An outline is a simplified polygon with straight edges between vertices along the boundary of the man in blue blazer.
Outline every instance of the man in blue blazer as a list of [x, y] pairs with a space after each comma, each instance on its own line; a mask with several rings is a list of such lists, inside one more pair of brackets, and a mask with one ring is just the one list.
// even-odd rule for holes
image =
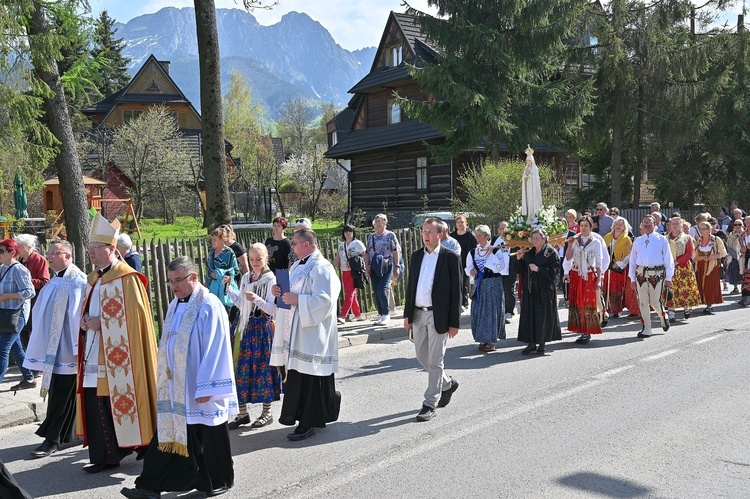
[[410, 258], [409, 275], [404, 312], [404, 327], [412, 332], [417, 359], [428, 374], [428, 385], [421, 410], [417, 416], [417, 421], [428, 421], [433, 418], [437, 407], [445, 407], [458, 387], [458, 382], [444, 372], [444, 357], [447, 339], [455, 337], [458, 333], [461, 310], [461, 292], [462, 280], [460, 255], [456, 252], [440, 245], [440, 233], [443, 229], [440, 219], [428, 218], [422, 226], [422, 236], [424, 248], [413, 252]]

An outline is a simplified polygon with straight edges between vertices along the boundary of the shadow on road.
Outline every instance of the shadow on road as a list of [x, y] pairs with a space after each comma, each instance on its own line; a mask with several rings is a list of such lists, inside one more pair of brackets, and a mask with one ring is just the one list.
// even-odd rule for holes
[[556, 480], [559, 484], [567, 487], [583, 491], [592, 492], [606, 497], [621, 498], [633, 498], [646, 496], [652, 492], [652, 489], [638, 484], [632, 481], [616, 477], [612, 477], [592, 472], [580, 472], [563, 477]]

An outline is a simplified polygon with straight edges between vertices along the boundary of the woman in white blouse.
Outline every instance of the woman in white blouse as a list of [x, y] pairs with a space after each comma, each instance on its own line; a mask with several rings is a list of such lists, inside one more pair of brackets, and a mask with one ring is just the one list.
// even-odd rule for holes
[[565, 257], [570, 266], [570, 271], [563, 279], [569, 283], [569, 307], [568, 330], [582, 334], [575, 342], [582, 344], [589, 343], [592, 334], [602, 334], [600, 312], [602, 308], [601, 301], [601, 289], [603, 277], [602, 266], [602, 255], [605, 250], [602, 241], [592, 235], [593, 221], [590, 216], [584, 216], [578, 222], [580, 233], [568, 239], [568, 247]]

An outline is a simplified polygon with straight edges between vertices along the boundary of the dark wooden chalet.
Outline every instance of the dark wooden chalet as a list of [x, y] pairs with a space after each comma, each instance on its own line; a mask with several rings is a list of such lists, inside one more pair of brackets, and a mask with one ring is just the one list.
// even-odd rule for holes
[[[379, 211], [394, 215], [396, 225], [407, 225], [416, 212], [450, 210], [452, 198], [463, 195], [458, 180], [460, 171], [484, 155], [484, 149], [480, 146], [446, 162], [439, 162], [430, 152], [427, 144], [436, 144], [445, 139], [436, 128], [409, 117], [403, 112], [394, 98], [395, 94], [417, 100], [435, 99], [434, 95], [424, 95], [419, 84], [408, 74], [406, 63], [418, 66], [425, 61], [434, 62], [441, 56], [421, 31], [413, 14], [391, 12], [369, 73], [348, 91], [354, 95], [346, 108], [327, 124], [329, 148], [325, 156], [336, 160], [345, 168], [350, 170], [350, 213], [362, 209], [370, 218]], [[580, 172], [577, 160], [551, 146], [535, 146], [537, 163], [553, 164], [558, 170], [559, 176], [566, 184], [578, 186], [580, 182]]]

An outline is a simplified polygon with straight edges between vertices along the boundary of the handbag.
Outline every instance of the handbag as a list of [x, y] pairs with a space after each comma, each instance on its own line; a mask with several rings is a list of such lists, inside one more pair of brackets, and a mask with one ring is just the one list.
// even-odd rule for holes
[[[0, 333], [18, 333], [18, 326], [23, 307], [23, 303], [19, 309], [0, 309]], [[17, 261], [7, 269], [0, 279], [1, 282], [13, 266], [17, 264]]]

